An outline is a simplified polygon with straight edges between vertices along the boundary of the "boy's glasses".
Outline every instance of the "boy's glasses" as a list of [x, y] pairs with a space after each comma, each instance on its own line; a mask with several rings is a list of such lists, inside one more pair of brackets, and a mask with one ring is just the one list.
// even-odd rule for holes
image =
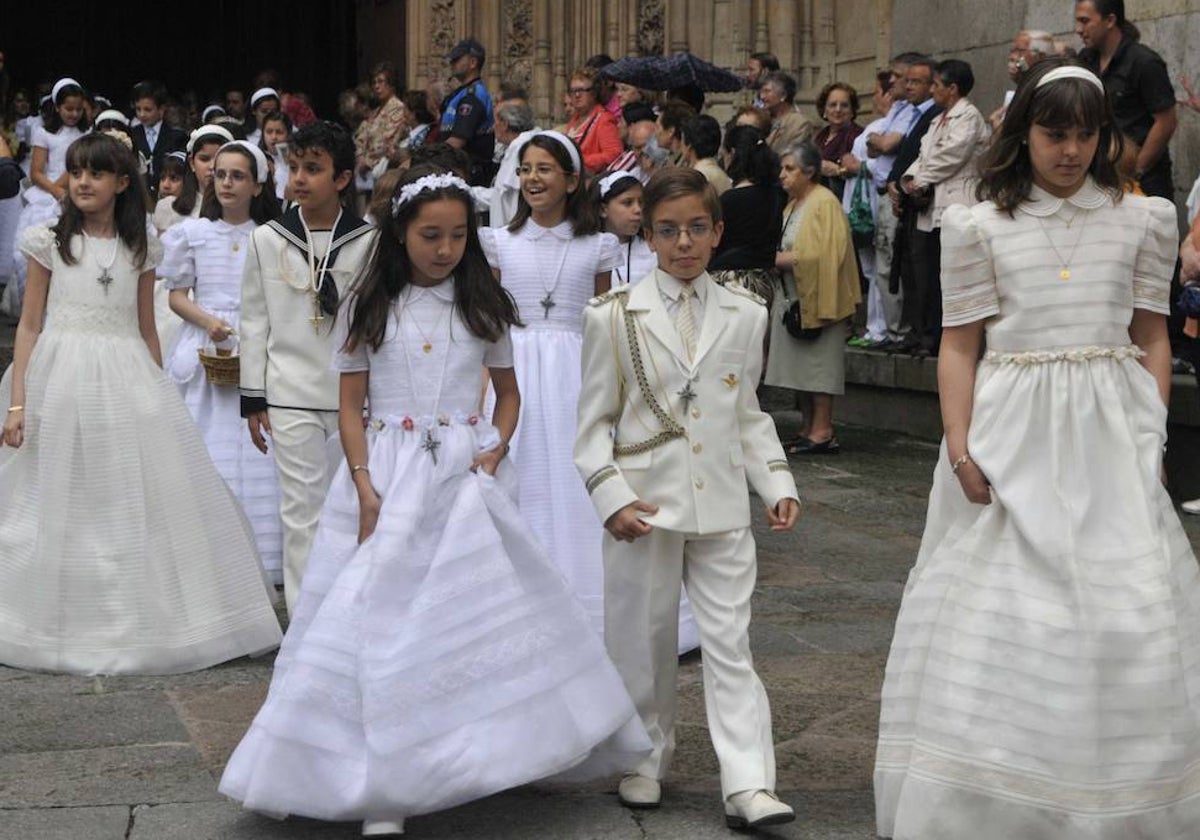
[[652, 228], [654, 236], [669, 241], [676, 241], [681, 233], [686, 231], [690, 239], [702, 238], [712, 232], [713, 226], [707, 223], [696, 223], [691, 225], [680, 227], [672, 225], [656, 225]]

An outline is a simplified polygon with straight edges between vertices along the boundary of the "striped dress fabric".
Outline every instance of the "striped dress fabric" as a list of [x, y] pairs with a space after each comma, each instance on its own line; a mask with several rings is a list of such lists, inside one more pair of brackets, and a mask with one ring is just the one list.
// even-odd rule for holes
[[1136, 309], [1165, 315], [1177, 244], [1174, 208], [1164, 200], [1128, 196], [1117, 203], [1089, 182], [1067, 201], [1038, 190], [1010, 216], [987, 204], [950, 207], [943, 220], [942, 284], [947, 328], [984, 320], [987, 351], [977, 368], [968, 450], [993, 487], [990, 505], [970, 504], [952, 472], [944, 445], [935, 473], [922, 545], [906, 586], [886, 671], [875, 774], [878, 831], [882, 837], [1100, 840], [1194, 838], [1200, 821], [1200, 580], [1194, 555], [1160, 478], [1167, 413], [1153, 377], [1142, 365], [1128, 330]]

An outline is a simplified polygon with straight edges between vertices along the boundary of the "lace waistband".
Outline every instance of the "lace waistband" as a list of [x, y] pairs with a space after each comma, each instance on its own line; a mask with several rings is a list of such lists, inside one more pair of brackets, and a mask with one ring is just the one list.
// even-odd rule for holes
[[418, 415], [396, 414], [377, 415], [370, 418], [367, 422], [367, 427], [377, 432], [388, 430], [412, 431], [418, 429], [422, 430], [436, 426], [464, 425], [475, 426], [481, 422], [486, 422], [478, 415], [457, 411], [449, 413], [441, 413], [436, 416], [429, 414]]
[[1145, 352], [1137, 346], [1132, 344], [1121, 346], [1084, 346], [1061, 350], [1017, 352], [1005, 353], [994, 351], [986, 351], [982, 361], [992, 364], [1035, 365], [1057, 362], [1083, 362], [1098, 359], [1112, 359], [1117, 360], [1138, 359], [1145, 356]]

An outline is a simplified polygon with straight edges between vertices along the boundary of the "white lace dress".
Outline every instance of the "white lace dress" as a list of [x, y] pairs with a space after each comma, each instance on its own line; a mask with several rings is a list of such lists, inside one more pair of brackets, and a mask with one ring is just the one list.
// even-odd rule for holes
[[[23, 252], [52, 271], [43, 329], [26, 368], [25, 441], [19, 449], [0, 447], [0, 664], [23, 668], [86, 674], [171, 673], [193, 670], [276, 647], [281, 633], [259, 565], [250, 527], [215, 468], [179, 394], [155, 363], [139, 333], [136, 307], [138, 274], [125, 247], [118, 248], [107, 290], [96, 279], [102, 274], [93, 247], [77, 236], [71, 245], [78, 262], [65, 265], [49, 229], [35, 226], [22, 237]], [[146, 268], [155, 267], [161, 255], [161, 245], [151, 238]], [[0, 405], [9, 406], [11, 367], [0, 387]], [[98, 242], [106, 265], [109, 242]]]
[[[475, 453], [498, 444], [497, 430], [476, 415], [481, 366], [510, 367], [513, 357], [508, 337], [492, 345], [471, 335], [453, 305], [453, 279], [434, 288], [406, 288], [378, 352], [337, 353], [334, 365], [342, 371], [369, 370], [368, 467], [383, 506], [373, 536], [357, 545], [359, 500], [345, 462], [334, 477], [320, 520], [297, 608], [278, 658], [268, 698], [224, 771], [219, 790], [255, 810], [333, 820], [393, 820], [444, 808], [573, 768], [577, 775], [602, 775], [633, 766], [650, 746], [629, 696], [579, 605], [514, 505], [512, 464], [504, 459], [495, 477], [469, 471]], [[343, 346], [348, 316], [344, 307], [335, 327], [335, 347]]]
[[[595, 293], [595, 275], [624, 265], [626, 255], [615, 235], [607, 233], [574, 238], [569, 220], [553, 228], [542, 228], [531, 219], [515, 234], [502, 227], [481, 230], [481, 240], [491, 265], [500, 271], [502, 283], [516, 301], [524, 327], [512, 330], [514, 362], [522, 399], [521, 420], [512, 445], [512, 457], [518, 468], [521, 510], [587, 610], [597, 634], [603, 635], [603, 528], [575, 466], [573, 452], [576, 430], [576, 412], [581, 386], [582, 327], [583, 309]], [[681, 653], [699, 646], [699, 636], [686, 596], [682, 597], [679, 648]], [[542, 302], [550, 298], [554, 305], [547, 309]]]
[[1195, 557], [1159, 478], [1167, 415], [1153, 376], [1139, 362], [1128, 331], [1135, 308], [1166, 315], [1177, 233], [1174, 208], [1163, 199], [1127, 196], [1116, 205], [1090, 182], [1068, 201], [1038, 191], [1011, 216], [988, 205], [950, 207], [942, 224], [944, 321], [948, 327], [985, 319], [988, 352], [978, 367], [967, 448], [992, 485], [991, 505], [968, 503], [943, 452], [935, 472], [924, 538], [903, 598], [883, 688], [875, 784], [879, 834], [899, 839], [1186, 840], [1200, 827], [1200, 580]]
[[[263, 454], [253, 445], [241, 414], [238, 386], [212, 386], [207, 379], [197, 352], [204, 347], [211, 353], [214, 349], [206, 331], [195, 324], [183, 323], [171, 348], [164, 348], [164, 371], [179, 387], [184, 400], [203, 437], [215, 465], [239, 501], [253, 528], [262, 564], [273, 583], [282, 584], [282, 527], [280, 519], [278, 481], [272, 453]], [[249, 239], [256, 226], [252, 220], [236, 226], [220, 220], [194, 219], [172, 227], [163, 235], [164, 257], [158, 271], [162, 279], [155, 286], [169, 289], [191, 289], [194, 302], [207, 312], [225, 321], [237, 331], [240, 325], [240, 307], [242, 275]], [[236, 350], [236, 337], [227, 343]]]

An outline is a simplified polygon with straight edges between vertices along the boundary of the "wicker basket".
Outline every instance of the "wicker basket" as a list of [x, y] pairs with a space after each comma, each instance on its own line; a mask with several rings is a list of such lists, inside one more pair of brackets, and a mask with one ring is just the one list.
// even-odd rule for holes
[[230, 386], [237, 387], [240, 383], [240, 357], [229, 350], [216, 349], [214, 353], [205, 352], [208, 348], [200, 347], [198, 351], [200, 361], [204, 369], [208, 383], [215, 386]]

